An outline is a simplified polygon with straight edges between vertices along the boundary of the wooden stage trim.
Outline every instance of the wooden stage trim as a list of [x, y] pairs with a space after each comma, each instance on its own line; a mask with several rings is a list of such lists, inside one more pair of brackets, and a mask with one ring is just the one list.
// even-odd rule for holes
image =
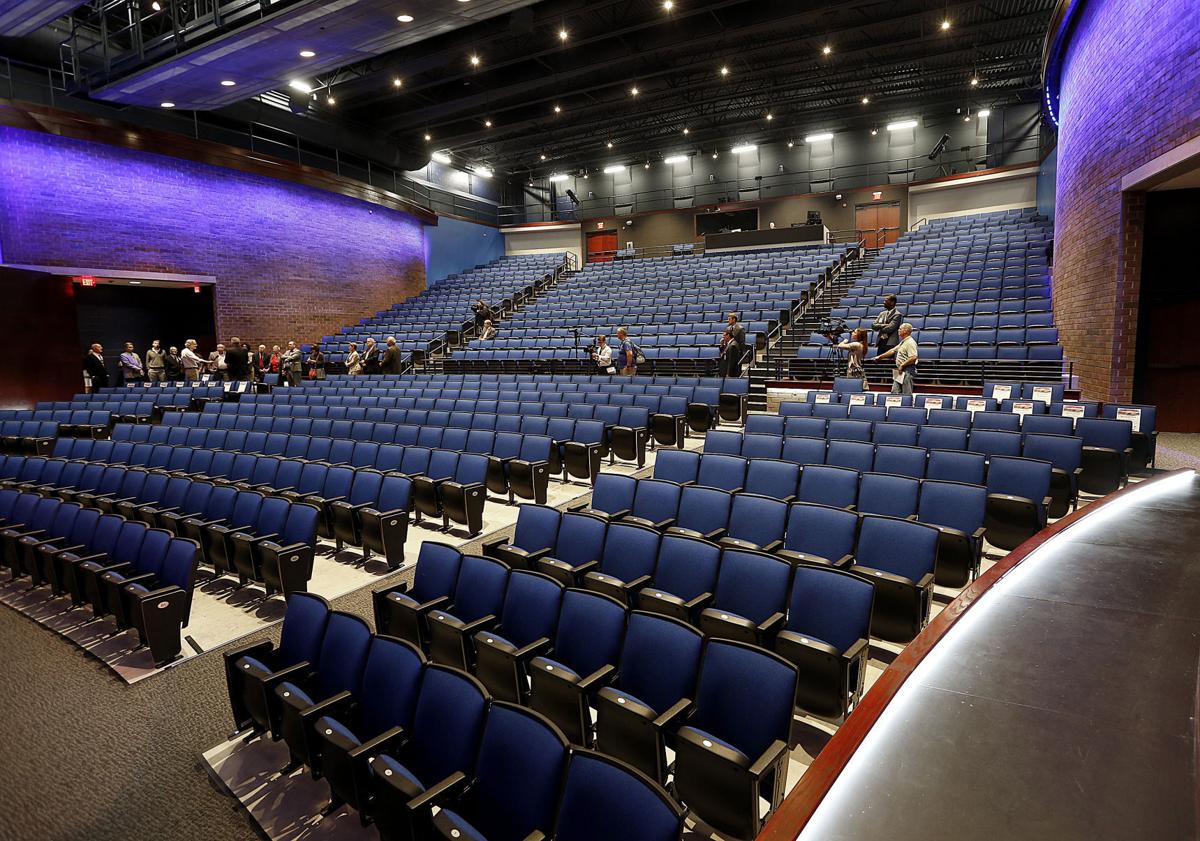
[[1123, 488], [1071, 513], [1020, 545], [969, 586], [934, 619], [902, 652], [886, 670], [810, 766], [758, 836], [757, 841], [794, 841], [809, 821], [866, 736], [908, 678], [934, 647], [976, 602], [1006, 574], [1049, 540], [1127, 493], [1190, 471], [1182, 468]]

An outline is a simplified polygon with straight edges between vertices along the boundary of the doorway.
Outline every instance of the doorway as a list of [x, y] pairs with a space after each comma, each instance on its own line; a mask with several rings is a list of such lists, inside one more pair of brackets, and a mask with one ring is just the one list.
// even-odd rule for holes
[[592, 263], [612, 261], [617, 247], [617, 231], [597, 231], [587, 233], [587, 262]]
[[855, 224], [859, 237], [866, 240], [865, 247], [869, 249], [881, 248], [885, 245], [896, 242], [900, 234], [900, 203], [896, 202], [864, 204], [855, 206]]

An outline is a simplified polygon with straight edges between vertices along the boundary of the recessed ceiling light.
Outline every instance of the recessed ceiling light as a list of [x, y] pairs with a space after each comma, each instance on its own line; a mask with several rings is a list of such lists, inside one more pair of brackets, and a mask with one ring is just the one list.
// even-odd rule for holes
[[974, 87], [974, 86], [978, 86], [980, 80], [976, 77], [972, 77], [970, 81], [970, 85]]
[[159, 0], [155, 0], [151, 3], [151, 7], [153, 11], [158, 12], [162, 10], [161, 3], [157, 1]]
[[864, 96], [861, 101], [863, 105], [869, 104], [870, 100], [868, 96]]
[[431, 135], [427, 132], [424, 136], [425, 141], [431, 141], [432, 139]]
[[952, 25], [950, 19], [943, 19], [940, 25], [941, 30], [945, 31], [950, 29]]
[[432, 160], [440, 164], [447, 165], [451, 163], [451, 159], [450, 155], [442, 151], [436, 151], [431, 154]]
[[789, 148], [793, 148], [794, 146], [794, 141], [789, 140], [787, 143], [787, 147]]
[[569, 31], [563, 28], [559, 30], [558, 35], [560, 41], [565, 42], [569, 39]]
[[687, 135], [690, 133], [690, 129], [686, 127], [682, 130], [683, 135]]
[[547, 158], [545, 154], [540, 154], [540, 160], [543, 161], [547, 160]]
[[160, 104], [162, 108], [170, 109], [175, 107], [175, 102], [165, 101]]
[[560, 106], [556, 104], [554, 107], [554, 113], [559, 114], [562, 110]]
[[316, 57], [315, 51], [306, 49], [299, 52], [300, 57], [307, 59]]
[[492, 127], [492, 122], [490, 119], [484, 121], [484, 125], [489, 128]]
[[651, 168], [650, 167], [649, 161], [644, 164], [644, 168], [647, 169]]
[[874, 136], [878, 134], [878, 129], [876, 128], [872, 128], [870, 132], [871, 135]]
[[227, 87], [232, 87], [236, 85], [236, 81], [232, 80], [223, 80], [221, 83], [222, 86]]
[[828, 55], [832, 53], [832, 47], [829, 45], [825, 45], [822, 50], [823, 55]]
[[330, 105], [336, 105], [336, 99], [331, 95], [327, 97], [327, 103]]
[[718, 153], [716, 152], [714, 152], [711, 157], [714, 159], [717, 159], [718, 157]]
[[474, 67], [480, 66], [480, 58], [476, 55], [470, 55], [470, 64]]
[[397, 16], [398, 22], [405, 23], [411, 23], [414, 19], [413, 15], [405, 13]]
[[674, 4], [673, 0], [664, 0], [663, 5], [664, 10], [669, 12], [674, 8]]
[[398, 77], [393, 79], [393, 83], [394, 87], [399, 88], [403, 86], [403, 80]]
[[726, 66], [722, 66], [720, 69], [720, 76], [728, 76], [730, 72], [729, 68]]
[[608, 141], [606, 144], [607, 148], [611, 149], [612, 147], [613, 149], [613, 145], [612, 141]]
[[768, 112], [765, 117], [766, 120], [769, 121], [773, 120], [773, 114], [769, 112]]
[[633, 86], [630, 90], [630, 94], [633, 96], [637, 96], [640, 92], [637, 86]]

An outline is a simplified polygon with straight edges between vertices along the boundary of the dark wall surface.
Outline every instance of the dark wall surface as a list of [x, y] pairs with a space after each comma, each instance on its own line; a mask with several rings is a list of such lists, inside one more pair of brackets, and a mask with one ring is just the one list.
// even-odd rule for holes
[[0, 300], [5, 303], [0, 309], [0, 335], [4, 336], [5, 372], [0, 378], [0, 408], [31, 408], [35, 402], [43, 400], [63, 400], [83, 390], [82, 353], [78, 345], [74, 287], [70, 278], [0, 267]]

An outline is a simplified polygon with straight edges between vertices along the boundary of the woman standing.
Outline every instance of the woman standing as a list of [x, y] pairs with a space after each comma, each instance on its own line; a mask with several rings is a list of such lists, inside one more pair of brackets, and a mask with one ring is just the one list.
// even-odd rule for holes
[[135, 384], [141, 382], [145, 375], [145, 370], [139, 355], [135, 352], [133, 342], [126, 342], [124, 346], [124, 352], [120, 355], [119, 366], [126, 384]]
[[349, 345], [349, 352], [346, 359], [347, 371], [350, 376], [361, 376], [363, 369], [363, 365], [357, 349], [357, 343], [351, 342]]
[[325, 379], [325, 358], [318, 344], [313, 344], [308, 360], [308, 379]]
[[864, 377], [863, 360], [867, 346], [868, 332], [865, 328], [859, 327], [853, 331], [849, 342], [842, 342], [837, 345], [838, 348], [848, 351], [848, 359], [846, 377]]

